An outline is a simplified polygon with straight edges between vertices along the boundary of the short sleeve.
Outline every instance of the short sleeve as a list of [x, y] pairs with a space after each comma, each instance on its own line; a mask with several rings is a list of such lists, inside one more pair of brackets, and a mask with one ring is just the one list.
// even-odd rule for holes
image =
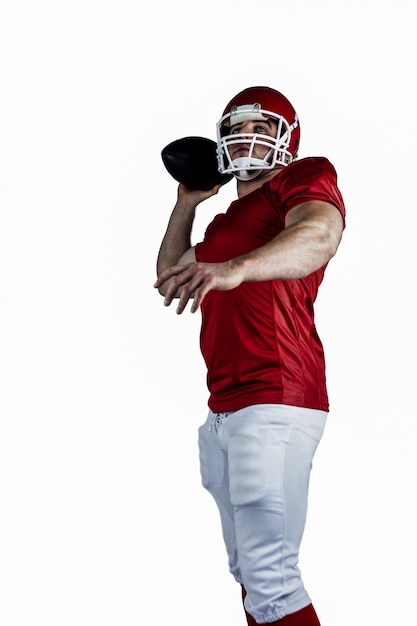
[[310, 157], [295, 162], [288, 166], [270, 182], [270, 193], [275, 196], [276, 200], [280, 204], [281, 211], [284, 216], [294, 207], [305, 202], [319, 200], [331, 203], [340, 211], [344, 221], [346, 213], [342, 195], [338, 187], [336, 170], [329, 160], [323, 157]]

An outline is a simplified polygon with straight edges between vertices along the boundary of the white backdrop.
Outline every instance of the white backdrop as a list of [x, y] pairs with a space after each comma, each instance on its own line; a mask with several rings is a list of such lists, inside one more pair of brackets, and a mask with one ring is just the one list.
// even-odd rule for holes
[[[198, 348], [199, 314], [177, 316], [153, 289], [156, 255], [176, 194], [176, 185], [163, 168], [159, 151], [170, 141], [187, 134], [215, 138], [215, 124], [227, 102], [242, 88], [260, 83], [283, 91], [299, 112], [302, 136], [300, 156], [327, 155], [336, 166], [348, 213], [348, 225], [336, 259], [331, 262], [316, 306], [317, 326], [327, 352], [331, 416], [313, 468], [308, 524], [300, 558], [304, 579], [324, 626], [361, 626], [411, 623], [415, 614], [416, 505], [415, 310], [415, 145], [416, 141], [415, 20], [412, 0], [391, 0], [223, 2], [96, 0], [3, 0], [0, 11], [0, 618], [1, 626], [136, 626], [140, 624], [243, 625], [244, 619], [237, 587], [228, 573], [215, 506], [199, 484], [196, 432], [206, 413], [205, 372]], [[233, 181], [200, 207], [193, 237], [197, 240], [214, 214], [224, 210], [236, 192]]]

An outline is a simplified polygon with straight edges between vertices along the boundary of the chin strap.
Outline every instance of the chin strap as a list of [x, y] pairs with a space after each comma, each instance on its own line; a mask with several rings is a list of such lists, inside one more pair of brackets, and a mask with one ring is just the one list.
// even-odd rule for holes
[[[258, 176], [264, 171], [263, 167], [270, 169], [270, 164], [268, 161], [254, 158], [240, 157], [232, 161], [233, 167], [236, 171], [232, 173], [240, 180], [246, 181], [254, 179]], [[261, 166], [263, 169], [250, 169], [251, 165]]]
[[234, 173], [234, 176], [238, 179], [243, 181], [247, 181], [255, 179], [255, 178], [260, 176], [265, 170], [238, 170], [240, 171]]

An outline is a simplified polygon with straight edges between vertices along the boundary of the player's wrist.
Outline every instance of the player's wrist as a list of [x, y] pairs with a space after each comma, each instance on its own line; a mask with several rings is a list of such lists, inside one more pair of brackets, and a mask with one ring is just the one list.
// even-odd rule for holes
[[241, 281], [242, 282], [250, 280], [249, 276], [250, 274], [250, 263], [249, 259], [245, 256], [236, 257], [230, 261], [230, 266], [234, 274], [240, 277]]

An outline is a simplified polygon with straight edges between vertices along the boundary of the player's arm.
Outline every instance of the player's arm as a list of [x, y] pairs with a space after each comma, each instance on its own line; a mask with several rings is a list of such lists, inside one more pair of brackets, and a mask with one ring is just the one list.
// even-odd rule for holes
[[310, 201], [296, 206], [288, 212], [284, 230], [265, 245], [246, 254], [226, 262], [217, 264], [197, 263], [187, 267], [173, 266], [164, 272], [160, 277], [161, 281], [169, 280], [170, 284], [165, 293], [165, 304], [169, 305], [180, 287], [181, 291], [177, 312], [181, 314], [193, 293], [194, 301], [190, 311], [195, 312], [210, 289], [226, 290], [235, 288], [244, 281], [253, 282], [268, 280], [287, 280], [303, 278], [326, 264], [336, 252], [343, 232], [343, 219], [337, 208], [328, 202], [318, 201]]
[[300, 279], [322, 267], [334, 256], [341, 240], [344, 225], [342, 216], [337, 208], [328, 202], [320, 201], [311, 201], [296, 206], [289, 211], [286, 217], [285, 228], [282, 232], [264, 246], [231, 261], [239, 267], [244, 276], [244, 281], [281, 280]]
[[[157, 260], [157, 274], [158, 278], [173, 266], [186, 266], [196, 261], [194, 248], [191, 244], [191, 236], [192, 226], [194, 221], [196, 208], [198, 204], [212, 195], [218, 192], [220, 185], [215, 187], [209, 191], [193, 191], [179, 184], [178, 191], [177, 201], [170, 217], [167, 228], [160, 247]], [[159, 291], [161, 295], [165, 295], [170, 284], [170, 280], [166, 280], [157, 285]], [[180, 289], [179, 287], [170, 297], [179, 297]]]

